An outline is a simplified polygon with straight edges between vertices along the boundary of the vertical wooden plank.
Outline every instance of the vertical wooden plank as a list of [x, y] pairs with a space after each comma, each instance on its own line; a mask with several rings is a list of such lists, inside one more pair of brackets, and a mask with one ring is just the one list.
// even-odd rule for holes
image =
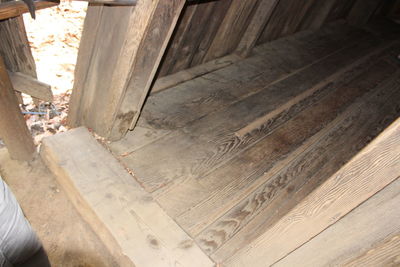
[[314, 3], [309, 12], [304, 18], [302, 22], [301, 21], [300, 30], [314, 29], [312, 30], [318, 29], [323, 26], [327, 19], [337, 0], [326, 0], [324, 1], [318, 1]]
[[79, 97], [80, 101], [71, 102], [71, 108], [78, 115], [70, 118], [70, 125], [84, 125], [94, 129], [100, 135], [115, 140], [122, 138], [131, 126], [135, 124], [148, 91], [152, 82], [162, 56], [184, 4], [185, 0], [161, 1], [150, 1], [140, 0], [134, 8], [118, 7], [104, 8], [98, 31], [96, 35], [96, 48], [92, 51], [91, 60], [88, 66], [84, 85], [80, 88], [73, 86], [76, 90], [83, 91], [83, 95]]
[[278, 2], [278, 0], [261, 0], [255, 13], [247, 29], [236, 50], [237, 54], [243, 57], [247, 57], [255, 45], [262, 32], [270, 18], [270, 17]]
[[351, 10], [347, 18], [347, 20], [351, 25], [358, 26], [362, 26], [366, 24], [377, 9], [382, 2], [382, 0], [357, 0]]
[[207, 61], [220, 57], [227, 55], [235, 50], [240, 40], [248, 26], [258, 4], [258, 0], [250, 0], [246, 1], [238, 0], [233, 0], [231, 5], [217, 33], [215, 38], [212, 43], [205, 57], [205, 61]]
[[0, 135], [7, 147], [12, 158], [19, 160], [32, 160], [35, 151], [35, 147], [32, 138], [19, 108], [17, 100], [3, 60], [0, 56]]

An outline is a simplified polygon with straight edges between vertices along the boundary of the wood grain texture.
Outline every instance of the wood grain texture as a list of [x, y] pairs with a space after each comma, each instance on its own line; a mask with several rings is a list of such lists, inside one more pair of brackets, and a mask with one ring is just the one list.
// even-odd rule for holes
[[[382, 88], [374, 88], [381, 94], [375, 92], [359, 99], [316, 135], [304, 144], [307, 148], [300, 154], [296, 152], [290, 157], [276, 164], [281, 166], [280, 170], [275, 167], [264, 174], [251, 185], [246, 188], [245, 197], [228, 211], [221, 216], [199, 234], [196, 238], [205, 251], [212, 251], [214, 260], [221, 261], [233, 255], [235, 251], [263, 233], [289, 211], [306, 196], [322, 183], [363, 147], [374, 137], [385, 127], [399, 115], [398, 111], [399, 105], [390, 99], [396, 97], [393, 93], [393, 85], [398, 85], [398, 83], [391, 81]], [[340, 90], [336, 90], [331, 97], [341, 97]], [[227, 196], [221, 200], [228, 202], [234, 198]], [[362, 112], [362, 108], [370, 107], [370, 112]], [[381, 105], [388, 103], [385, 109], [380, 110]], [[382, 97], [378, 102], [378, 94]], [[250, 194], [251, 188], [255, 189]]]
[[0, 135], [7, 147], [12, 158], [19, 160], [30, 160], [33, 158], [35, 151], [34, 143], [18, 104], [18, 103], [4, 62], [0, 55], [0, 129]]
[[91, 135], [85, 128], [78, 128], [68, 132], [43, 139], [41, 154], [44, 161], [67, 192], [74, 205], [116, 257], [124, 260], [125, 264], [129, 263], [138, 266], [213, 266], [211, 260], [202, 252], [188, 235], [171, 219], [126, 171], [115, 158], [104, 149]]
[[367, 251], [348, 262], [344, 263], [346, 267], [347, 266], [379, 266], [377, 265], [386, 266], [398, 266], [400, 263], [399, 255], [400, 247], [400, 234], [398, 234], [388, 238], [379, 244]]
[[[250, 137], [242, 140], [235, 136], [235, 131], [242, 128], [252, 121], [270, 112], [290, 99], [322, 81], [339, 70], [341, 66], [349, 64], [369, 50], [372, 44], [364, 41], [359, 47], [345, 49], [336, 55], [332, 55], [302, 70], [283, 80], [279, 80], [273, 85], [259, 88], [256, 92], [238, 101], [219, 111], [203, 117], [179, 131], [164, 137], [152, 144], [124, 158], [123, 161], [134, 170], [138, 178], [148, 190], [153, 191], [164, 186], [168, 183], [175, 183], [179, 184], [183, 181], [190, 179], [201, 178], [227, 160], [231, 158], [247, 146], [256, 142], [257, 138]], [[231, 94], [238, 88], [239, 92], [249, 92], [249, 87], [240, 86], [240, 87], [226, 87], [231, 90], [226, 92]], [[163, 99], [167, 102], [175, 98], [166, 91], [155, 95], [161, 97], [170, 96]], [[183, 151], [193, 151], [193, 153], [186, 153], [186, 157], [178, 161], [176, 160]], [[197, 108], [195, 112], [186, 112], [189, 116], [201, 114], [201, 110]], [[226, 97], [219, 97], [220, 101], [231, 101]], [[279, 125], [279, 121], [268, 129], [272, 130]], [[204, 90], [196, 92], [199, 96], [204, 95]], [[189, 202], [182, 202], [182, 205], [189, 204]], [[157, 162], [156, 166], [151, 162]], [[191, 86], [186, 83], [186, 87]]]
[[258, 0], [251, 0], [245, 1], [237, 0], [233, 0], [226, 15], [219, 28], [215, 38], [205, 56], [205, 61], [209, 61], [209, 60], [224, 56], [231, 53], [235, 50], [247, 28], [250, 23], [256, 9], [258, 5]]
[[336, 2], [335, 4], [331, 10], [327, 19], [327, 22], [330, 22], [343, 19], [346, 19], [347, 16], [350, 11], [356, 0], [336, 0]]
[[[194, 195], [191, 201], [192, 205], [184, 212], [179, 215], [176, 219], [188, 232], [197, 235], [208, 225], [216, 220], [220, 215], [225, 213], [267, 180], [281, 168], [298, 156], [298, 152], [292, 152], [304, 150], [314, 143], [307, 140], [316, 134], [332, 121], [358, 97], [369, 90], [373, 89], [376, 84], [381, 82], [391, 74], [394, 68], [377, 64], [382, 69], [378, 75], [378, 67], [367, 72], [372, 79], [364, 83], [365, 78], [361, 75], [352, 81], [336, 89], [333, 94], [314, 102], [315, 104], [299, 112], [281, 126], [241, 152], [229, 161], [199, 181], [206, 188], [210, 188], [202, 196]], [[202, 239], [205, 249], [213, 251], [222, 244], [216, 244], [207, 238], [209, 234], [219, 233], [222, 229], [218, 226], [215, 228], [211, 227]], [[236, 229], [229, 229], [222, 235], [228, 239], [234, 234]], [[220, 221], [222, 225], [230, 219]], [[251, 215], [244, 219], [252, 219]], [[218, 234], [214, 240], [219, 240]], [[368, 86], [368, 82], [375, 85]], [[286, 164], [280, 162], [286, 160]], [[210, 210], [213, 205], [217, 206]], [[219, 220], [216, 225], [220, 224]]]
[[[334, 224], [275, 264], [273, 266], [346, 266], [345, 262], [353, 259], [356, 254], [362, 256], [376, 246], [384, 246], [385, 250], [384, 254], [374, 260], [375, 266], [389, 266], [383, 263], [385, 262], [394, 264], [395, 257], [387, 257], [390, 259], [383, 259], [382, 256], [391, 251], [386, 251], [388, 244], [395, 246], [399, 242], [398, 234], [400, 231], [400, 211], [397, 204], [400, 203], [400, 179], [397, 179], [356, 208]], [[357, 266], [372, 266], [372, 262], [366, 262], [366, 264]], [[379, 244], [382, 242], [386, 244]]]
[[251, 52], [260, 36], [265, 26], [268, 22], [272, 13], [279, 1], [277, 0], [260, 0], [256, 10], [251, 19], [251, 21], [248, 27], [236, 49], [236, 53], [243, 57], [247, 57]]
[[228, 266], [241, 266], [245, 265], [258, 266], [267, 266], [276, 262], [333, 224], [360, 204], [378, 192], [397, 178], [400, 166], [400, 148], [399, 144], [400, 128], [400, 121], [397, 120], [368, 146], [322, 185], [299, 204], [275, 225], [261, 236], [239, 251], [224, 264]]
[[48, 102], [52, 102], [53, 96], [50, 85], [44, 83], [39, 81], [31, 76], [24, 74], [20, 72], [9, 72], [9, 74], [14, 90], [27, 94], [35, 98]]

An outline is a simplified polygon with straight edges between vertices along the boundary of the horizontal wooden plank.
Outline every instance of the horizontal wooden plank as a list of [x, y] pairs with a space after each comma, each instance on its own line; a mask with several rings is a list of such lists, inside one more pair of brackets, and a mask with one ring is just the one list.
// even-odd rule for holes
[[340, 170], [315, 191], [311, 194], [269, 230], [238, 252], [226, 262], [226, 266], [266, 266], [273, 264], [320, 233], [376, 193], [399, 177], [400, 165], [400, 120], [397, 120], [377, 138]]
[[10, 77], [14, 90], [24, 93], [41, 100], [48, 102], [53, 102], [53, 95], [51, 90], [51, 86], [45, 83], [39, 81], [35, 78], [20, 72], [9, 72]]
[[[22, 1], [11, 1], [7, 2], [4, 2], [0, 3], [0, 20], [6, 19], [19, 16], [25, 13], [29, 12], [28, 6]], [[58, 5], [58, 3], [49, 1], [35, 1], [34, 3], [36, 11], [37, 10], [38, 10], [51, 7]]]
[[162, 77], [156, 80], [154, 85], [151, 90], [151, 94], [158, 92], [177, 85], [187, 81], [206, 74], [228, 66], [239, 60], [239, 57], [234, 55], [231, 55], [216, 59], [203, 64], [178, 72], [174, 74]]
[[[343, 263], [355, 258], [354, 255], [359, 255], [368, 251], [387, 238], [400, 233], [400, 210], [398, 206], [400, 202], [400, 179], [397, 179], [358, 207], [345, 216], [340, 220], [275, 264], [274, 266], [331, 266], [344, 266]], [[379, 261], [375, 261], [377, 266], [386, 266]], [[371, 264], [357, 266], [372, 266]]]
[[42, 141], [41, 156], [46, 164], [66, 191], [78, 210], [117, 258], [123, 258], [132, 265], [142, 266], [213, 266], [212, 262], [198, 247], [193, 241], [160, 207], [153, 199], [135, 180], [110, 153], [99, 144], [85, 128], [78, 128], [65, 133], [46, 138]]

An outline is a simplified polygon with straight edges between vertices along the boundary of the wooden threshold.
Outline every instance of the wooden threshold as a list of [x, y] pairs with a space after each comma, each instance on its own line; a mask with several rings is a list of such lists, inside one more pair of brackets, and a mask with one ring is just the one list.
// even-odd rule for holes
[[163, 210], [153, 199], [151, 195], [147, 193], [110, 153], [95, 140], [86, 128], [79, 128], [44, 139], [40, 154], [47, 166], [55, 175], [77, 209], [98, 235], [114, 256], [121, 261], [121, 266], [213, 266], [213, 262], [200, 249], [190, 236], [185, 233]]

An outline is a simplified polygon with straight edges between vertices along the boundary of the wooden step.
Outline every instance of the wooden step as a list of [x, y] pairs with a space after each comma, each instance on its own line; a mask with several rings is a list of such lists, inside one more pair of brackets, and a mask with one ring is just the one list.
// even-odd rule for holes
[[46, 138], [42, 140], [41, 155], [48, 168], [53, 172], [67, 193], [70, 199], [82, 216], [99, 236], [111, 252], [120, 260], [120, 266], [213, 266], [213, 262], [203, 253], [195, 243], [162, 209], [153, 199], [135, 180], [110, 153], [95, 140], [86, 128], [78, 128], [67, 132]]
[[[361, 43], [353, 47], [345, 49], [336, 55], [327, 58], [291, 76], [287, 79], [283, 80], [223, 109], [218, 112], [212, 113], [196, 121], [180, 130], [173, 132], [121, 159], [125, 164], [134, 170], [136, 176], [147, 190], [151, 192], [174, 183], [180, 183], [184, 180], [195, 178], [201, 178], [221, 164], [234, 156], [243, 149], [263, 137], [266, 133], [262, 132], [258, 138], [250, 137], [242, 139], [235, 136], [235, 132], [244, 127], [250, 122], [271, 112], [293, 98], [325, 80], [329, 84], [326, 79], [363, 56], [374, 51], [377, 45], [375, 41]], [[281, 120], [273, 125], [278, 126], [283, 121]], [[274, 126], [267, 130], [273, 130]]]

